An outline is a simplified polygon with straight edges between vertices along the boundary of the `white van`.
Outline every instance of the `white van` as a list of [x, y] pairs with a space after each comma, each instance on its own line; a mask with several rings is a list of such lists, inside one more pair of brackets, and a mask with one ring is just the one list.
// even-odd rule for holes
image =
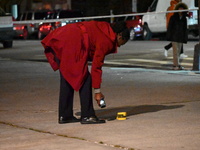
[[[145, 40], [149, 40], [152, 36], [152, 32], [154, 34], [156, 34], [166, 33], [166, 13], [156, 13], [157, 12], [165, 12], [170, 5], [170, 1], [172, 0], [154, 0], [148, 10], [148, 13], [144, 15], [142, 19], [143, 23], [143, 36]], [[189, 12], [188, 23], [189, 34], [191, 34], [194, 36], [198, 36], [199, 31], [198, 30], [198, 11], [196, 10], [195, 11], [191, 11]], [[188, 8], [189, 9], [198, 9], [198, 7], [195, 7], [195, 0], [182, 0], [183, 3], [187, 4]], [[154, 12], [156, 12], [152, 14], [149, 13]]]

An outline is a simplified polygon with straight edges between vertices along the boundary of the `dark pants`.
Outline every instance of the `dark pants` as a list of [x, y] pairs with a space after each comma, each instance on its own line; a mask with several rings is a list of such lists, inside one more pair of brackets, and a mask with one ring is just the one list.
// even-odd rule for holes
[[[164, 47], [166, 48], [164, 49], [169, 50], [171, 47], [172, 49], [172, 43], [170, 43]], [[181, 48], [180, 54], [183, 54], [183, 44]]]
[[[70, 84], [64, 79], [61, 73], [60, 74], [60, 87], [59, 106], [59, 118], [63, 117], [64, 120], [73, 116], [73, 104], [74, 94], [74, 90]], [[89, 72], [88, 71], [88, 75], [84, 83], [79, 91], [80, 100], [81, 108], [81, 117], [86, 117], [95, 116], [95, 112], [93, 106], [92, 89], [92, 85], [91, 76]]]

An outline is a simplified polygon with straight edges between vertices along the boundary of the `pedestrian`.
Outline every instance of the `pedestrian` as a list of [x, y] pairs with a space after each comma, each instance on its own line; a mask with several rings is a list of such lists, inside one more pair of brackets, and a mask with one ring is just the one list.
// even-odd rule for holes
[[[171, 11], [174, 10], [176, 5], [180, 2], [182, 2], [182, 0], [172, 0], [170, 1], [170, 5], [167, 10], [167, 11]], [[171, 47], [172, 49], [172, 43], [167, 44], [169, 45], [164, 46], [164, 50], [165, 48], [164, 52], [164, 56], [167, 57], [168, 57], [168, 51]], [[168, 24], [171, 17], [174, 13], [167, 13], [166, 16], [166, 29], [168, 26]], [[183, 50], [183, 46], [182, 46], [180, 54], [180, 58], [184, 58], [188, 57], [188, 56], [184, 54]]]
[[[180, 65], [179, 58], [180, 60], [179, 56], [183, 43], [187, 43], [188, 36], [187, 31], [187, 20], [186, 18], [187, 12], [177, 12], [173, 14], [170, 19], [167, 30], [167, 40], [172, 42], [173, 52], [173, 69], [176, 70], [181, 70], [184, 68]], [[176, 5], [175, 10], [181, 10], [188, 9], [187, 5], [184, 3], [180, 3]]]
[[[60, 70], [60, 85], [58, 122], [61, 124], [66, 123], [79, 122], [82, 124], [90, 124], [105, 123], [105, 120], [100, 119], [96, 116], [95, 111], [93, 107], [93, 99], [92, 86], [94, 89], [94, 98], [97, 102], [98, 105], [100, 105], [100, 100], [104, 98], [104, 96], [101, 91], [102, 73], [102, 66], [106, 55], [117, 52], [117, 48], [126, 43], [129, 39], [130, 35], [125, 22], [119, 22], [112, 24], [106, 22], [96, 21], [85, 21], [67, 25], [59, 28], [58, 28], [52, 32], [43, 39], [41, 43], [45, 49], [45, 54], [53, 70]], [[79, 92], [80, 101], [81, 109], [81, 119], [76, 118], [73, 114], [73, 102], [74, 90]], [[91, 71], [89, 71], [88, 65], [88, 61], [92, 61]]]

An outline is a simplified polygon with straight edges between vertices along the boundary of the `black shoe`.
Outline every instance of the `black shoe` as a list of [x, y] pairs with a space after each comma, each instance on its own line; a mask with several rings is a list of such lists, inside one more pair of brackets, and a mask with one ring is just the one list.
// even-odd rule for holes
[[184, 67], [183, 67], [179, 65], [180, 66], [173, 66], [173, 70], [184, 70]]
[[81, 119], [81, 124], [98, 124], [105, 123], [105, 120], [101, 120], [99, 119], [95, 116], [90, 116], [92, 117], [85, 117]]
[[168, 50], [168, 47], [166, 46], [163, 47], [165, 48], [163, 49]]
[[63, 117], [60, 117], [60, 120], [57, 122], [60, 124], [71, 123], [80, 122], [80, 119], [77, 119], [77, 118], [73, 116], [74, 117], [66, 118], [68, 119], [63, 119]]
[[169, 50], [172, 46], [172, 43], [167, 44], [169, 45], [164, 46], [165, 50]]

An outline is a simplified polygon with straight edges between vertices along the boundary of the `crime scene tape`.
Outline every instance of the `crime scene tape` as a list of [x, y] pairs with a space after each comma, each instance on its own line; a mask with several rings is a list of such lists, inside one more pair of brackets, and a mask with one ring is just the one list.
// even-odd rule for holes
[[39, 23], [43, 22], [44, 23], [59, 22], [69, 21], [76, 20], [90, 20], [95, 19], [110, 18], [121, 17], [128, 16], [126, 17], [131, 16], [139, 16], [147, 14], [149, 15], [154, 14], [172, 13], [179, 12], [184, 12], [191, 11], [200, 10], [198, 9], [189, 9], [185, 10], [177, 10], [167, 11], [153, 12], [139, 13], [129, 14], [113, 15], [99, 16], [83, 17], [70, 18], [56, 19], [39, 20], [21, 21], [13, 21], [14, 24], [24, 24], [35, 23]]

